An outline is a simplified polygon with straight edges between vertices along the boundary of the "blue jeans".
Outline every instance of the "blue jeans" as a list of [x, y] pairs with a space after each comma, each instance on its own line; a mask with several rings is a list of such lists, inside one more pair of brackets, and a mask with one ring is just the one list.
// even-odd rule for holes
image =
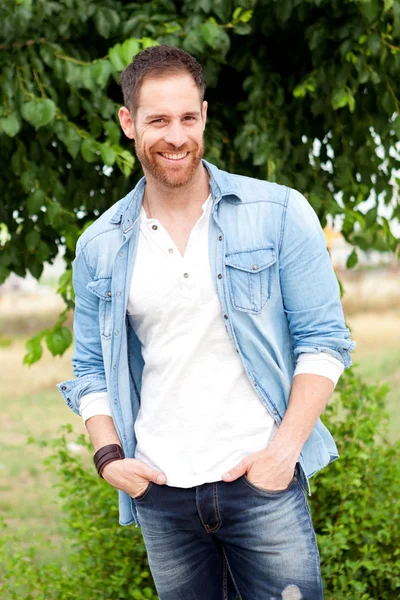
[[318, 551], [307, 499], [296, 474], [285, 491], [269, 492], [254, 486], [245, 475], [234, 482], [208, 483], [188, 489], [150, 484], [144, 494], [135, 500], [152, 573], [160, 600], [282, 600], [323, 600]]

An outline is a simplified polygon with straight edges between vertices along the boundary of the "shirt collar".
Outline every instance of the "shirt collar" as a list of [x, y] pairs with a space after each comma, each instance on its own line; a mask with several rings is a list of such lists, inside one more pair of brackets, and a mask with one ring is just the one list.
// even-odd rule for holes
[[[124, 233], [132, 228], [133, 224], [140, 214], [146, 180], [143, 176], [134, 188], [119, 202], [116, 210], [110, 220], [111, 223], [117, 224], [121, 222]], [[210, 176], [210, 190], [215, 203], [218, 203], [221, 199], [229, 196], [242, 202], [234, 176], [226, 172], [219, 169], [207, 161], [202, 161]]]

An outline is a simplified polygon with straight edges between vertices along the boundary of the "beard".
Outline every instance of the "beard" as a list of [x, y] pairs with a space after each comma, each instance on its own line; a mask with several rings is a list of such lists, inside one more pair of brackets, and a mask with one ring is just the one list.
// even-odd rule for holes
[[[167, 148], [163, 145], [156, 146], [146, 151], [140, 143], [140, 141], [135, 140], [134, 144], [137, 157], [141, 164], [144, 171], [147, 172], [158, 182], [169, 188], [178, 188], [187, 185], [192, 179], [200, 164], [204, 154], [204, 143], [201, 139], [201, 143], [193, 146], [185, 145], [179, 148], [172, 146]], [[167, 153], [172, 153], [189, 152], [189, 156], [185, 159], [185, 164], [167, 164], [159, 154], [160, 152]]]

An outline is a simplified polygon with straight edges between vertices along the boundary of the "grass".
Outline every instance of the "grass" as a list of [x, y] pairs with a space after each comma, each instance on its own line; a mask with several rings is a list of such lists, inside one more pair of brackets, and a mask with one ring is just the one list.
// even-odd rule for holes
[[[56, 481], [55, 474], [46, 470], [43, 461], [50, 452], [47, 448], [28, 444], [27, 440], [32, 434], [38, 441], [49, 442], [54, 439], [60, 426], [70, 422], [77, 433], [85, 432], [82, 421], [67, 408], [55, 387], [57, 382], [71, 377], [71, 351], [61, 358], [53, 358], [46, 350], [39, 363], [29, 368], [22, 364], [25, 338], [21, 337], [24, 327], [21, 320], [16, 331], [7, 330], [3, 334], [8, 343], [0, 344], [0, 401], [2, 408], [0, 415], [0, 514], [4, 515], [10, 533], [15, 534], [20, 541], [20, 547], [28, 546], [35, 538], [40, 539], [39, 560], [47, 560], [50, 550], [45, 546], [45, 541], [54, 541], [59, 548], [59, 559], [62, 560], [64, 532], [62, 514], [53, 485]], [[393, 388], [388, 397], [388, 407], [391, 417], [391, 439], [400, 439], [400, 338], [399, 334], [400, 310], [380, 313], [351, 314], [347, 322], [358, 345], [354, 355], [354, 362], [359, 363], [356, 367], [369, 382], [382, 381], [389, 382]]]
[[[71, 376], [70, 353], [61, 358], [53, 358], [46, 350], [41, 361], [30, 368], [22, 365], [22, 360], [25, 350], [23, 339], [15, 338], [8, 347], [0, 347], [0, 362], [2, 370], [0, 384], [0, 402], [3, 409], [0, 415], [0, 429], [2, 433], [0, 443], [0, 514], [4, 515], [8, 528], [8, 532], [20, 540], [22, 546], [36, 539], [55, 542], [60, 548], [60, 557], [62, 553], [62, 539], [64, 532], [62, 514], [56, 491], [53, 486], [56, 482], [56, 475], [45, 468], [44, 460], [51, 452], [47, 447], [40, 446], [40, 442], [49, 442], [55, 438], [61, 425], [70, 422], [78, 434], [85, 430], [79, 418], [68, 409], [55, 387], [56, 383]], [[39, 554], [41, 560], [46, 560], [50, 550], [44, 545]], [[34, 436], [38, 443], [28, 444], [29, 436]]]
[[390, 431], [390, 436], [393, 441], [400, 440], [400, 308], [379, 313], [375, 312], [368, 312], [351, 315], [348, 319], [348, 325], [352, 332], [352, 337], [356, 340], [357, 344], [353, 357], [355, 368], [368, 383], [389, 383], [391, 390], [387, 397], [387, 407], [390, 417], [389, 425]]

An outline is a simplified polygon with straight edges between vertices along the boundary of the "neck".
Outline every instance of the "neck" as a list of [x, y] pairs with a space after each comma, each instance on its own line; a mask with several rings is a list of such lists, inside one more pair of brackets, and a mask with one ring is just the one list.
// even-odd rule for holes
[[209, 175], [201, 162], [199, 167], [190, 182], [186, 185], [181, 187], [173, 188], [168, 187], [156, 180], [148, 173], [144, 170], [146, 178], [146, 194], [147, 202], [151, 207], [151, 213], [162, 211], [167, 211], [170, 213], [184, 213], [189, 212], [191, 208], [196, 208], [204, 203], [209, 194]]

